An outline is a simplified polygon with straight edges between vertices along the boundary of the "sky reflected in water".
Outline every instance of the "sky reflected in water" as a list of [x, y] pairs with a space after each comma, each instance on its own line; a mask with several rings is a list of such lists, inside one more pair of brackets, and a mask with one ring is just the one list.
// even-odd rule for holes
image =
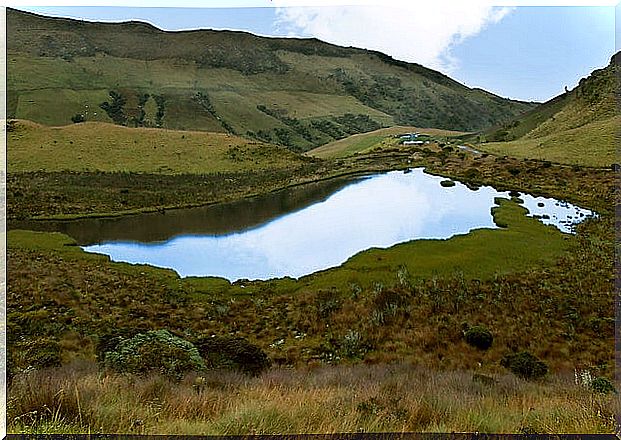
[[[458, 182], [452, 187], [442, 187], [440, 183], [444, 178], [425, 174], [422, 169], [415, 169], [408, 173], [396, 171], [361, 179], [339, 190], [326, 199], [298, 211], [289, 213], [251, 229], [233, 233], [205, 235], [187, 235], [156, 243], [114, 242], [84, 247], [86, 251], [107, 254], [115, 261], [142, 263], [174, 269], [182, 276], [220, 276], [232, 281], [243, 278], [254, 279], [267, 279], [286, 276], [298, 277], [341, 264], [356, 253], [374, 247], [386, 248], [398, 243], [422, 238], [447, 238], [479, 228], [496, 228], [491, 215], [495, 197], [508, 197], [508, 193], [497, 191], [490, 187], [482, 187], [475, 191]], [[551, 216], [541, 221], [557, 224], [570, 233], [570, 225], [562, 223], [582, 220], [592, 212], [553, 200], [523, 195], [524, 205], [533, 214]]]

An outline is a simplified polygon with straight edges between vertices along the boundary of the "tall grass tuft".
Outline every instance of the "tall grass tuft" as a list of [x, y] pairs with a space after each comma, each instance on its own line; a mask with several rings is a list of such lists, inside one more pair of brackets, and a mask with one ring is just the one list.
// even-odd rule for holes
[[[157, 374], [142, 377], [106, 374], [98, 370], [93, 362], [74, 363], [64, 367], [18, 374], [9, 390], [8, 421], [9, 432], [46, 433], [71, 432], [165, 434], [241, 434], [314, 433], [393, 431], [470, 431], [504, 433], [611, 433], [614, 428], [614, 410], [618, 406], [617, 395], [597, 393], [576, 383], [572, 374], [550, 376], [543, 382], [528, 382], [510, 374], [494, 375], [493, 380], [485, 383], [474, 380], [472, 371], [436, 371], [407, 364], [379, 365], [322, 366], [297, 370], [273, 368], [255, 377], [229, 371], [210, 371], [201, 375], [192, 372], [179, 382]], [[203, 386], [199, 388], [195, 386], [199, 377]]]

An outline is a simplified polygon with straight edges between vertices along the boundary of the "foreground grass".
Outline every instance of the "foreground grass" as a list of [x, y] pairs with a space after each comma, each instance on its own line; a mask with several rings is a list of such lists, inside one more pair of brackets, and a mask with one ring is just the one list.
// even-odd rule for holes
[[486, 384], [477, 381], [472, 371], [435, 372], [408, 364], [326, 367], [299, 370], [273, 369], [256, 378], [245, 377], [239, 374], [215, 371], [205, 374], [205, 385], [198, 388], [192, 375], [177, 384], [157, 375], [141, 378], [117, 376], [99, 372], [95, 364], [80, 362], [62, 368], [26, 373], [16, 378], [10, 388], [7, 419], [9, 432], [48, 433], [116, 433], [218, 435], [406, 431], [435, 432], [532, 433], [611, 433], [614, 429], [615, 399], [609, 395], [599, 395], [575, 383], [573, 375], [553, 375], [542, 382], [530, 383], [506, 374], [496, 375]]

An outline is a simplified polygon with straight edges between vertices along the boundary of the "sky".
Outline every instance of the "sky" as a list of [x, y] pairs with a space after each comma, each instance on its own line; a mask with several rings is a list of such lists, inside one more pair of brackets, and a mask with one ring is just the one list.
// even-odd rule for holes
[[[367, 4], [353, 6], [339, 6], [333, 2], [316, 6], [250, 7], [183, 7], [45, 6], [33, 7], [15, 5], [20, 9], [47, 15], [106, 21], [142, 20], [166, 30], [177, 30], [202, 28], [242, 30], [265, 36], [314, 37], [336, 44], [379, 50], [397, 59], [418, 63], [446, 74], [470, 87], [478, 87], [508, 98], [543, 102], [563, 92], [566, 85], [570, 89], [594, 69], [606, 67], [615, 51], [615, 15], [621, 17], [621, 6], [607, 2], [607, 6], [491, 6], [488, 0], [453, 1], [439, 0], [422, 2], [388, 3], [386, 7]], [[272, 0], [268, 5], [278, 6], [282, 1]]]

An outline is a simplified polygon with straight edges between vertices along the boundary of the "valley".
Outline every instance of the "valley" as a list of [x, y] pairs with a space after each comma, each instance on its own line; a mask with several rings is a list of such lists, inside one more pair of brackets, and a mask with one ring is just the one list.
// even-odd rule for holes
[[[50, 18], [8, 10], [8, 93], [10, 119], [7, 125], [7, 355], [9, 431], [44, 433], [251, 434], [405, 431], [461, 431], [529, 433], [614, 431], [619, 401], [614, 389], [614, 299], [616, 158], [614, 148], [619, 117], [614, 106], [618, 56], [571, 91], [544, 104], [513, 101], [461, 85], [443, 74], [372, 51], [335, 46], [312, 39], [273, 39], [226, 31], [164, 32], [144, 23], [105, 24]], [[115, 262], [106, 256], [84, 251], [82, 245], [122, 239], [152, 245], [176, 235], [234, 234], [316, 206], [353, 180], [378, 176], [423, 174], [423, 168], [439, 191], [401, 208], [406, 219], [427, 205], [424, 199], [464, 188], [474, 193], [489, 187], [506, 194], [487, 207], [493, 227], [478, 227], [439, 239], [408, 239], [383, 247], [367, 246], [331, 267], [306, 273], [259, 277], [187, 276], [148, 264]], [[569, 234], [528, 215], [520, 193], [571, 203], [597, 214], [578, 222]], [[289, 250], [286, 230], [268, 240], [291, 260], [303, 258]], [[174, 259], [199, 260], [195, 251], [181, 251]], [[597, 381], [578, 381], [577, 371], [587, 370]], [[316, 229], [337, 230], [334, 224], [316, 222]], [[378, 208], [373, 216], [391, 216], [390, 210]], [[312, 243], [328, 250], [334, 243]]]

